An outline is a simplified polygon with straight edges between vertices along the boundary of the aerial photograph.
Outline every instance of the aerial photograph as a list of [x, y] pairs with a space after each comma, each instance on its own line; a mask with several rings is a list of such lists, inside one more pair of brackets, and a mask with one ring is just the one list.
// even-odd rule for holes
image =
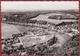
[[78, 23], [78, 18], [79, 20], [78, 15], [79, 17], [78, 12], [79, 8], [78, 1], [60, 1], [62, 2], [57, 1], [51, 2], [53, 1], [43, 1], [45, 2], [37, 1], [12, 1], [14, 2], [8, 1], [2, 1], [1, 4], [1, 14], [2, 18], [1, 25], [1, 34], [2, 34], [1, 38], [2, 42], [1, 40], [2, 48], [2, 56], [8, 56], [6, 55], [13, 56], [30, 56], [31, 55], [36, 56], [78, 56], [79, 50], [78, 51], [79, 45], [79, 40], [78, 36], [79, 38]]

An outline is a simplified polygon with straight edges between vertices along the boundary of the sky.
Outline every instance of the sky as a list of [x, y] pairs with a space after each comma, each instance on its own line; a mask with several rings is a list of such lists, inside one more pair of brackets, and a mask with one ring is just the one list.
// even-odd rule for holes
[[79, 7], [79, 2], [77, 1], [65, 1], [67, 2], [63, 1], [53, 1], [55, 2], [49, 1], [43, 1], [45, 2], [37, 1], [31, 1], [33, 2], [29, 1], [25, 2], [27, 1], [23, 2], [25, 1], [17, 1], [19, 2], [15, 1], [11, 2], [12, 1], [2, 1], [1, 4], [1, 11], [14, 10], [26, 11], [31, 10], [35, 11], [36, 10], [63, 10], [74, 9], [78, 9]]

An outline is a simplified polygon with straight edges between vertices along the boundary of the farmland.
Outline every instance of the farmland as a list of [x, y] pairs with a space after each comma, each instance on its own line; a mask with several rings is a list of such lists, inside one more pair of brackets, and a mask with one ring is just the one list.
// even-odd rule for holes
[[[74, 18], [69, 20], [70, 19], [61, 19], [63, 20], [57, 19], [49, 19], [48, 17], [52, 15], [62, 15], [65, 13], [60, 13], [60, 11], [55, 14], [55, 13], [46, 12], [46, 10], [43, 14], [41, 11], [39, 12], [34, 13], [33, 11], [31, 15], [31, 12], [26, 13], [28, 14], [23, 13], [19, 14], [21, 12], [17, 13], [16, 12], [14, 13], [10, 13], [10, 16], [8, 13], [8, 16], [5, 12], [4, 14], [6, 15], [3, 15], [3, 19], [5, 16], [6, 20], [3, 20], [2, 23], [2, 38], [3, 40], [8, 39], [5, 41], [9, 43], [6, 44], [10, 45], [8, 47], [12, 48], [7, 51], [4, 52], [8, 52], [10, 51], [11, 53], [11, 54], [15, 51], [16, 52], [17, 53], [21, 52], [24, 53], [22, 52], [30, 53], [34, 52], [35, 53], [55, 53], [55, 55], [62, 54], [62, 56], [66, 56], [64, 55], [70, 56], [68, 55], [72, 56], [76, 56], [77, 54], [77, 47], [79, 46], [78, 43], [79, 42], [78, 39], [79, 35], [78, 37], [77, 24], [77, 19]], [[20, 44], [19, 42], [21, 41], [21, 44], [20, 46], [16, 47], [15, 44], [16, 46], [15, 42], [16, 43]], [[74, 14], [71, 14], [68, 11], [68, 14], [72, 15]], [[63, 23], [63, 26], [62, 24], [60, 25], [58, 24]], [[11, 41], [9, 44], [10, 38], [12, 42]], [[14, 49], [12, 47], [13, 47], [13, 44], [14, 44]], [[64, 23], [66, 22], [69, 24]], [[76, 31], [71, 30], [73, 29]], [[68, 22], [73, 22], [71, 23]], [[66, 12], [65, 14], [67, 14]], [[73, 13], [75, 14], [77, 13]], [[57, 40], [58, 38], [58, 42]], [[12, 45], [11, 43], [13, 43]], [[14, 51], [11, 51], [13, 50], [14, 50]]]

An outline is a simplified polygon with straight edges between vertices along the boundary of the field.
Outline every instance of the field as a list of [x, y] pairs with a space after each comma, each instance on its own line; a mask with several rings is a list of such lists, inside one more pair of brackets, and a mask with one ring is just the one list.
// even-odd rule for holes
[[[43, 14], [42, 16], [42, 14], [36, 17], [31, 19], [32, 20], [36, 20], [41, 21], [39, 20], [45, 21], [56, 24], [56, 25], [62, 22], [76, 22], [78, 20], [68, 19], [64, 19], [60, 20], [52, 18], [54, 19], [51, 19], [47, 18], [52, 15], [64, 15], [64, 13], [51, 13], [49, 14]], [[68, 14], [72, 17], [75, 15]]]
[[1, 23], [2, 27], [1, 30], [2, 28], [2, 35], [3, 37], [1, 38], [12, 38], [12, 34], [16, 34], [20, 33], [25, 32], [31, 28], [29, 27], [22, 26], [18, 25], [15, 25], [11, 24]]
[[3, 23], [2, 24], [2, 38], [12, 38], [12, 34], [15, 34], [20, 33], [19, 28], [18, 30], [16, 26]]

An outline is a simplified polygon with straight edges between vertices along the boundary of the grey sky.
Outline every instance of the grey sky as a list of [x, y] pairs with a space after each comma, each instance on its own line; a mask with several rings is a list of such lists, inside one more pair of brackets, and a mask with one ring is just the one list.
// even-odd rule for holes
[[67, 2], [63, 1], [59, 2], [61, 1], [56, 1], [54, 2], [50, 1], [46, 2], [48, 1], [40, 2], [41, 1], [36, 2], [32, 1], [33, 2], [28, 1], [26, 2], [20, 1], [16, 2], [15, 0], [14, 2], [8, 1], [4, 1], [6, 2], [2, 1], [1, 4], [1, 9], [2, 11], [11, 10], [61, 10], [74, 9], [78, 9], [79, 7], [78, 1], [65, 1]]

